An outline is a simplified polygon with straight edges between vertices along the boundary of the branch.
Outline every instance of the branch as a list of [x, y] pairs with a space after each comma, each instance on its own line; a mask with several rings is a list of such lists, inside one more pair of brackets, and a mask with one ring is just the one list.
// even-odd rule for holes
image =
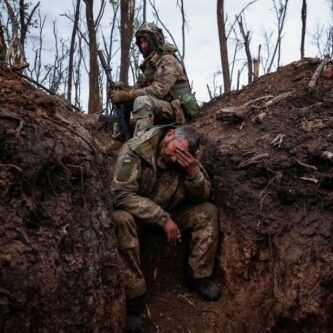
[[[249, 6], [258, 1], [259, 0], [254, 0], [250, 2], [239, 12], [239, 14], [235, 17], [239, 17], [242, 15]], [[227, 40], [228, 39], [234, 27], [237, 22], [237, 18], [235, 18], [234, 22], [233, 23], [230, 28], [229, 33], [228, 31], [226, 38], [227, 36]]]
[[149, 0], [150, 5], [151, 5], [154, 12], [154, 15], [158, 21], [162, 26], [164, 29], [168, 34], [172, 40], [177, 49], [177, 54], [178, 52], [179, 57], [181, 57], [180, 52], [179, 52], [177, 44], [173, 37], [171, 33], [164, 24], [161, 20], [159, 16], [158, 12], [155, 7], [151, 0]]
[[277, 13], [278, 25], [278, 36], [277, 40], [272, 57], [270, 64], [267, 70], [268, 74], [271, 70], [271, 68], [273, 64], [276, 54], [277, 51], [281, 42], [281, 37], [284, 26], [284, 22], [285, 20], [288, 2], [290, 0], [285, 0], [285, 5], [281, 7], [278, 9], [274, 0], [273, 1], [274, 5], [276, 13]]
[[[79, 27], [78, 26], [77, 30], [79, 33], [81, 37], [86, 43], [89, 47], [89, 42], [85, 36], [81, 31]], [[74, 19], [69, 16], [70, 15], [64, 14], [59, 15], [62, 16], [63, 16], [67, 18], [73, 22], [74, 24]]]
[[213, 98], [210, 88], [208, 84], [206, 84], [206, 85], [210, 99], [214, 99]]
[[15, 71], [16, 74], [21, 77], [27, 80], [35, 85], [40, 88], [44, 90], [50, 94], [50, 95], [55, 96], [61, 99], [67, 103], [65, 104], [67, 104], [74, 109], [80, 112], [82, 112], [81, 110], [72, 104], [67, 101], [67, 100], [62, 97], [58, 95], [54, 92], [47, 88], [41, 84], [39, 83], [35, 80], [19, 72]]
[[[182, 20], [182, 57], [181, 55], [182, 61], [184, 61], [185, 55], [185, 27], [186, 23], [185, 16], [184, 4], [183, 0], [177, 0], [177, 5], [179, 8], [181, 12]], [[180, 1], [180, 5], [179, 3]]]
[[244, 44], [247, 57], [248, 69], [248, 83], [250, 84], [252, 81], [252, 60], [249, 43], [250, 43], [250, 34], [249, 30], [245, 35], [245, 33], [242, 21], [242, 17], [240, 16], [236, 16], [236, 20], [237, 20], [239, 25], [240, 31], [242, 35], [244, 40]]
[[105, 7], [106, 5], [105, 0], [101, 0], [101, 5], [97, 18], [95, 22], [95, 28], [97, 32], [97, 30], [104, 13]]
[[322, 61], [318, 66], [311, 78], [309, 83], [308, 85], [308, 89], [311, 93], [312, 92], [315, 90], [315, 86], [317, 81], [321, 74], [324, 68], [330, 60], [330, 59], [329, 55], [326, 55], [324, 59]]
[[24, 28], [22, 32], [21, 33], [21, 43], [23, 47], [24, 43], [27, 31], [30, 24], [33, 16], [38, 7], [39, 7], [40, 3], [39, 1], [34, 7], [31, 12], [28, 18], [26, 23], [24, 24]]
[[[265, 95], [249, 101], [239, 106], [235, 106], [225, 107], [221, 109], [216, 112], [216, 119], [225, 122], [239, 122], [244, 120], [251, 110], [256, 109], [266, 108], [275, 104], [281, 100], [286, 98], [293, 94], [295, 91], [290, 91], [276, 96], [270, 95]], [[263, 101], [263, 103], [257, 106], [256, 103]]]

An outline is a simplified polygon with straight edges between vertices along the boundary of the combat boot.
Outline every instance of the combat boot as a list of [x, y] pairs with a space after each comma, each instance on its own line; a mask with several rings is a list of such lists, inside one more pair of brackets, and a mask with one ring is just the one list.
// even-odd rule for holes
[[203, 299], [207, 301], [217, 301], [221, 296], [221, 291], [219, 287], [212, 281], [211, 277], [195, 278], [193, 276], [193, 271], [191, 267], [190, 266], [186, 266], [184, 275], [185, 283], [189, 289], [194, 291]]
[[104, 152], [108, 155], [111, 155], [118, 156], [120, 149], [123, 146], [124, 142], [122, 141], [116, 140], [112, 138], [111, 137], [109, 141], [106, 145], [105, 144], [103, 148]]
[[126, 333], [139, 333], [143, 332], [143, 330], [142, 325], [143, 327], [142, 315], [144, 311], [144, 295], [131, 299], [127, 300], [126, 303]]

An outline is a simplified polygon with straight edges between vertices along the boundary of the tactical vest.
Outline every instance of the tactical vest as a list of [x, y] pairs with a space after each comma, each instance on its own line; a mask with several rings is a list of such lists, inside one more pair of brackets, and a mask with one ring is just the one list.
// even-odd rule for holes
[[186, 115], [190, 118], [195, 117], [198, 113], [199, 107], [195, 97], [191, 92], [191, 88], [188, 80], [186, 70], [184, 65], [178, 58], [175, 53], [176, 49], [173, 45], [169, 44], [163, 44], [163, 51], [161, 55], [155, 53], [150, 59], [146, 59], [144, 63], [140, 67], [143, 73], [144, 79], [144, 86], [149, 86], [154, 79], [156, 68], [156, 64], [162, 56], [166, 54], [170, 54], [174, 56], [181, 65], [183, 70], [184, 76], [187, 78], [184, 80], [178, 80], [170, 90], [166, 98], [170, 103], [173, 100], [178, 100], [181, 102], [182, 108]]

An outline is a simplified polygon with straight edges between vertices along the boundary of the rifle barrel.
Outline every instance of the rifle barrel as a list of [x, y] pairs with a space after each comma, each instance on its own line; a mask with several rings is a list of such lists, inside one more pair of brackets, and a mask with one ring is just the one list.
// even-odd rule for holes
[[109, 68], [106, 62], [103, 50], [98, 50], [98, 55], [102, 66], [106, 74], [107, 80], [109, 85], [112, 91], [114, 89], [115, 83], [112, 79], [111, 74], [111, 68]]

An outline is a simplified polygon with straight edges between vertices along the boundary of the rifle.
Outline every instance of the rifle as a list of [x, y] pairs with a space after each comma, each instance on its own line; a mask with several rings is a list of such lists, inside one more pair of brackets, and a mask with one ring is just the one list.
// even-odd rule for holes
[[[131, 133], [128, 116], [125, 105], [116, 103], [118, 104], [113, 105], [113, 108], [110, 115], [101, 114], [98, 119], [98, 121], [106, 123], [119, 123], [121, 133], [127, 141], [131, 137]], [[111, 90], [116, 90], [115, 83], [112, 79], [111, 74], [111, 70], [108, 66], [105, 59], [103, 50], [97, 50], [99, 59], [103, 68], [105, 72], [108, 84]]]

